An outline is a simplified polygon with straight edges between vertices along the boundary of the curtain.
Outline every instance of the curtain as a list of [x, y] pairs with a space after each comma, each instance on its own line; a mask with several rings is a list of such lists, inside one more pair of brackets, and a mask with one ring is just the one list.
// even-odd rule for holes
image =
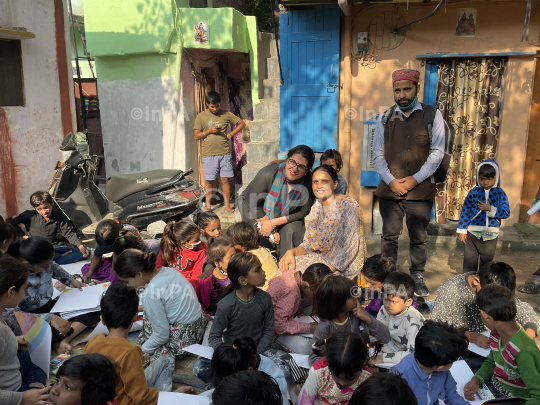
[[[251, 81], [239, 80], [228, 77], [229, 104], [229, 108], [232, 113], [245, 121], [249, 120], [253, 120], [253, 107], [251, 95]], [[234, 136], [233, 143], [231, 150], [233, 155], [234, 167], [235, 183], [240, 185], [243, 184], [242, 179], [242, 168], [247, 162], [247, 156], [246, 154], [247, 144], [250, 140], [248, 129], [245, 129]]]
[[[205, 75], [199, 72], [192, 70], [191, 73], [194, 77], [195, 83], [195, 104], [196, 114], [200, 113], [206, 109], [206, 105], [205, 98], [207, 92], [206, 89], [206, 79]], [[198, 140], [197, 143], [198, 167], [199, 171], [199, 183], [205, 185], [203, 168], [202, 161], [202, 140]]]
[[471, 60], [459, 59], [438, 63], [439, 70], [436, 101], [436, 105], [442, 113], [444, 119], [455, 128], [455, 140], [451, 162], [447, 175], [446, 183], [438, 185], [436, 200], [437, 223], [445, 223], [446, 219], [459, 220], [461, 209], [467, 194], [476, 184], [476, 168], [483, 159], [496, 159], [499, 136], [502, 89], [502, 84], [507, 58], [489, 58]]

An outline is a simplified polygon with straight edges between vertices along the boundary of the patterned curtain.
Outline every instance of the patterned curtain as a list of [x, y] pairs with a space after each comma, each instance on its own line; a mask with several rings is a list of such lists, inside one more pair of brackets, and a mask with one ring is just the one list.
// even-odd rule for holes
[[[249, 81], [228, 78], [229, 106], [230, 111], [235, 115], [241, 118], [245, 121], [249, 120], [253, 120], [253, 107], [251, 95], [251, 82]], [[246, 148], [250, 140], [249, 129], [245, 129], [234, 136], [233, 145], [231, 149], [233, 155], [234, 167], [235, 183], [240, 185], [243, 184], [242, 179], [242, 168], [247, 162]]]
[[436, 105], [442, 113], [444, 119], [455, 128], [455, 144], [446, 183], [439, 185], [436, 200], [437, 223], [445, 223], [446, 219], [458, 220], [465, 197], [476, 184], [476, 167], [484, 159], [496, 159], [500, 125], [500, 113], [502, 94], [502, 84], [507, 58], [488, 58], [471, 60], [459, 59], [438, 63], [439, 70]]
[[[194, 77], [195, 85], [195, 104], [196, 114], [200, 113], [206, 109], [205, 97], [206, 95], [206, 79], [205, 75], [199, 72], [192, 70], [191, 73]], [[202, 162], [202, 140], [198, 140], [197, 143], [198, 163], [199, 173], [199, 184], [205, 184], [204, 177], [203, 167]]]

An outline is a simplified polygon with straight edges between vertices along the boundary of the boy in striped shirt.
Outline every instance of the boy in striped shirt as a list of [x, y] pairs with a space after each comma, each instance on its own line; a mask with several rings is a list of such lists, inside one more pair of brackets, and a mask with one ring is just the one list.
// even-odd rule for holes
[[[540, 405], [540, 351], [535, 343], [516, 321], [516, 307], [514, 295], [508, 288], [493, 284], [482, 288], [477, 294], [476, 300], [484, 323], [491, 331], [489, 342], [491, 350], [485, 361], [473, 378], [465, 387], [465, 398], [472, 401], [480, 386], [486, 384], [496, 398], [511, 397], [518, 397], [527, 398], [526, 405]], [[523, 401], [511, 401], [515, 403], [523, 403]]]

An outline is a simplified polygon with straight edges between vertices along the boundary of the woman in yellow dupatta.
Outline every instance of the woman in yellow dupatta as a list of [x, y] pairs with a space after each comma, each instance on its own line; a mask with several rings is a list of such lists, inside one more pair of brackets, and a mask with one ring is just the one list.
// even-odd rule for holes
[[366, 257], [366, 247], [362, 216], [361, 210], [356, 200], [347, 196], [334, 194], [338, 180], [337, 173], [331, 166], [322, 165], [314, 170], [312, 177], [312, 188], [317, 199], [305, 220], [306, 230], [302, 244], [295, 248], [288, 250], [279, 262], [280, 271], [294, 270], [304, 272], [308, 266], [314, 263], [323, 263], [329, 266], [334, 273], [342, 275], [351, 279], [360, 274]]

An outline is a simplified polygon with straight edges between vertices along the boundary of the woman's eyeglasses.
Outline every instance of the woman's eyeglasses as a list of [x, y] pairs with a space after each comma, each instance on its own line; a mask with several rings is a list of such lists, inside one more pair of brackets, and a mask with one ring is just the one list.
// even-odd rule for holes
[[294, 159], [290, 158], [287, 161], [288, 164], [290, 168], [294, 168], [295, 167], [301, 172], [307, 172], [308, 169], [307, 166], [300, 164], [297, 163]]

